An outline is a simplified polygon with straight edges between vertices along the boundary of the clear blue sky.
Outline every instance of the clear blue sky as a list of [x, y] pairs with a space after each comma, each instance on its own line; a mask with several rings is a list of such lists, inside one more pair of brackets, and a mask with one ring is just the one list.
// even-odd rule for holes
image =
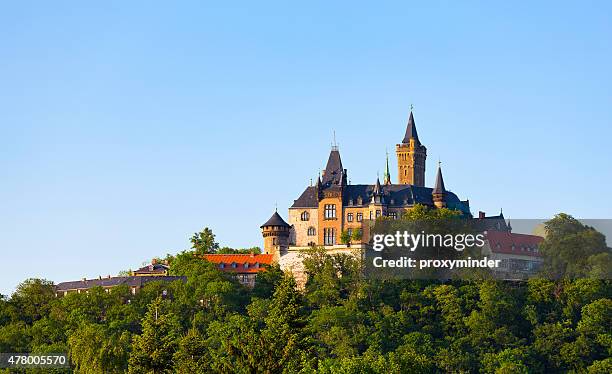
[[584, 218], [612, 218], [610, 195], [612, 152], [612, 5], [608, 2], [429, 2], [358, 4], [351, 2], [264, 3], [144, 2], [20, 2], [0, 5], [0, 249], [3, 259], [0, 293], [8, 293], [27, 277], [44, 277], [57, 282], [109, 274], [137, 266], [152, 257], [187, 249], [190, 234], [209, 225], [222, 245], [238, 247], [261, 245], [259, 227], [272, 213], [276, 202], [282, 215], [324, 165], [335, 128], [344, 164], [353, 183], [372, 183], [384, 166], [385, 150], [402, 140], [410, 103], [414, 104], [419, 137], [428, 148], [427, 185], [433, 184], [437, 159], [442, 159], [446, 186], [471, 202], [473, 212], [497, 213], [502, 206], [507, 217], [544, 219], [562, 211]]

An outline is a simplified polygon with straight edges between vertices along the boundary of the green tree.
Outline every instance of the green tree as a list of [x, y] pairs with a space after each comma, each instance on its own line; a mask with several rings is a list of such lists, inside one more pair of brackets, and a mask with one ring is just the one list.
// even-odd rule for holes
[[130, 346], [131, 334], [126, 331], [119, 331], [113, 332], [105, 325], [89, 323], [85, 323], [76, 330], [71, 333], [68, 339], [69, 352], [71, 360], [74, 365], [77, 372], [87, 374], [124, 372], [127, 368]]
[[570, 279], [592, 275], [597, 276], [605, 276], [609, 273], [609, 269], [605, 270], [605, 265], [610, 263], [610, 257], [602, 254], [610, 254], [610, 249], [606, 245], [605, 236], [592, 227], [586, 225], [569, 215], [561, 213], [545, 223], [546, 237], [540, 245], [540, 249], [544, 257], [544, 263], [542, 267], [543, 274], [550, 278], [570, 278]]
[[168, 311], [170, 302], [159, 297], [151, 303], [147, 312], [142, 322], [142, 334], [133, 337], [133, 350], [130, 355], [129, 360], [129, 373], [171, 373], [173, 368], [172, 358], [178, 347], [181, 334], [181, 327], [178, 318], [172, 313]]
[[215, 236], [210, 228], [206, 227], [199, 233], [195, 233], [190, 239], [192, 244], [192, 248], [196, 253], [200, 254], [215, 253], [219, 248], [219, 244], [215, 240]]

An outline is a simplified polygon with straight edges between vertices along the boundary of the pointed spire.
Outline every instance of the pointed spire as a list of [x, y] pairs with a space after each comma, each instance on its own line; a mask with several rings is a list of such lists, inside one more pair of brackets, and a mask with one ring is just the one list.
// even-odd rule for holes
[[392, 184], [391, 179], [389, 168], [389, 159], [388, 150], [386, 153], [386, 166], [384, 176], [384, 184], [386, 185], [390, 185]]
[[434, 188], [432, 192], [436, 194], [442, 194], [446, 192], [442, 175], [441, 168], [441, 162], [439, 162], [439, 163], [436, 180]]
[[416, 143], [419, 143], [419, 141], [415, 123], [413, 115], [412, 108], [411, 109], [411, 110], [407, 125], [405, 136], [403, 140], [402, 139], [402, 143], [407, 144], [411, 140], [409, 139], [414, 138]]
[[378, 195], [380, 195], [382, 190], [381, 187], [381, 186], [378, 176], [377, 179], [373, 192], [373, 194]]
[[340, 154], [337, 148], [332, 148], [325, 168], [325, 172], [323, 176], [322, 182], [326, 185], [337, 184], [342, 184], [342, 176], [344, 171], [341, 160]]

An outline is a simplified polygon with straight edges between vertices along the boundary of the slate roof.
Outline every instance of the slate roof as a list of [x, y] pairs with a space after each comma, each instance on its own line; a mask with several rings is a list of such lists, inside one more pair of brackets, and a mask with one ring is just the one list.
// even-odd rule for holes
[[404, 139], [403, 138], [402, 143], [407, 144], [408, 144], [410, 139], [414, 138], [417, 143], [421, 143], [419, 141], [415, 123], [412, 111], [411, 110]]
[[322, 184], [327, 187], [333, 185], [342, 185], [343, 174], [344, 170], [342, 164], [339, 151], [336, 149], [332, 149], [329, 156], [326, 166], [324, 176], [323, 174]]
[[[384, 201], [391, 206], [410, 206], [416, 204], [433, 205], [432, 188], [401, 184], [394, 184], [380, 186], [384, 197]], [[363, 206], [368, 205], [371, 200], [375, 185], [363, 185], [346, 185], [343, 190], [344, 206], [348, 206], [351, 199], [354, 206]], [[290, 208], [318, 208], [318, 201], [315, 187], [309, 186], [295, 202]], [[465, 202], [461, 201], [454, 193], [446, 190], [445, 200], [449, 209], [457, 209], [470, 216], [469, 205]], [[357, 205], [359, 196], [362, 200], [362, 205]]]
[[170, 268], [166, 265], [158, 263], [156, 263], [154, 264], [147, 265], [135, 271], [134, 270], [134, 274], [140, 274], [159, 273], [163, 274]]
[[275, 210], [275, 212], [268, 221], [261, 225], [260, 227], [262, 228], [265, 226], [283, 226], [290, 227], [290, 225], [285, 222], [279, 214]]
[[493, 230], [498, 231], [503, 231], [510, 232], [511, 228], [504, 218], [503, 213], [500, 213], [500, 215], [494, 216], [487, 216], [477, 219], [478, 224], [478, 228], [483, 231]]
[[56, 285], [56, 291], [68, 291], [82, 289], [88, 289], [99, 286], [104, 287], [112, 287], [125, 284], [131, 287], [135, 286], [140, 287], [147, 283], [155, 281], [160, 281], [171, 282], [177, 280], [185, 281], [187, 277], [181, 276], [123, 276], [119, 277], [112, 277], [108, 278], [73, 281], [63, 282]]
[[434, 190], [433, 188], [433, 193], [443, 193], [445, 192], [445, 188], [441, 170], [441, 167], [438, 167], [437, 175]]

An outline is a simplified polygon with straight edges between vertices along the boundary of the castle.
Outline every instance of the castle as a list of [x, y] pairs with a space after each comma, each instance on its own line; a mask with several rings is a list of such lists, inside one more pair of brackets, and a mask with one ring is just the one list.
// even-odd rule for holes
[[349, 184], [348, 179], [348, 172], [343, 166], [338, 147], [333, 145], [326, 166], [315, 185], [308, 186], [289, 209], [289, 224], [276, 212], [261, 227], [264, 240], [264, 253], [273, 255], [278, 262], [287, 253], [310, 246], [323, 246], [329, 250], [345, 248], [348, 241], [354, 246], [360, 244], [360, 234], [364, 220], [374, 220], [382, 215], [396, 220], [418, 203], [435, 209], [444, 207], [461, 211], [465, 216], [472, 217], [468, 200], [463, 201], [445, 187], [440, 166], [438, 168], [435, 184], [433, 188], [425, 187], [425, 177], [427, 150], [418, 137], [414, 116], [411, 110], [404, 137], [395, 147], [398, 166], [398, 182], [393, 184], [389, 168], [388, 155], [382, 185], [378, 177], [375, 184]]

